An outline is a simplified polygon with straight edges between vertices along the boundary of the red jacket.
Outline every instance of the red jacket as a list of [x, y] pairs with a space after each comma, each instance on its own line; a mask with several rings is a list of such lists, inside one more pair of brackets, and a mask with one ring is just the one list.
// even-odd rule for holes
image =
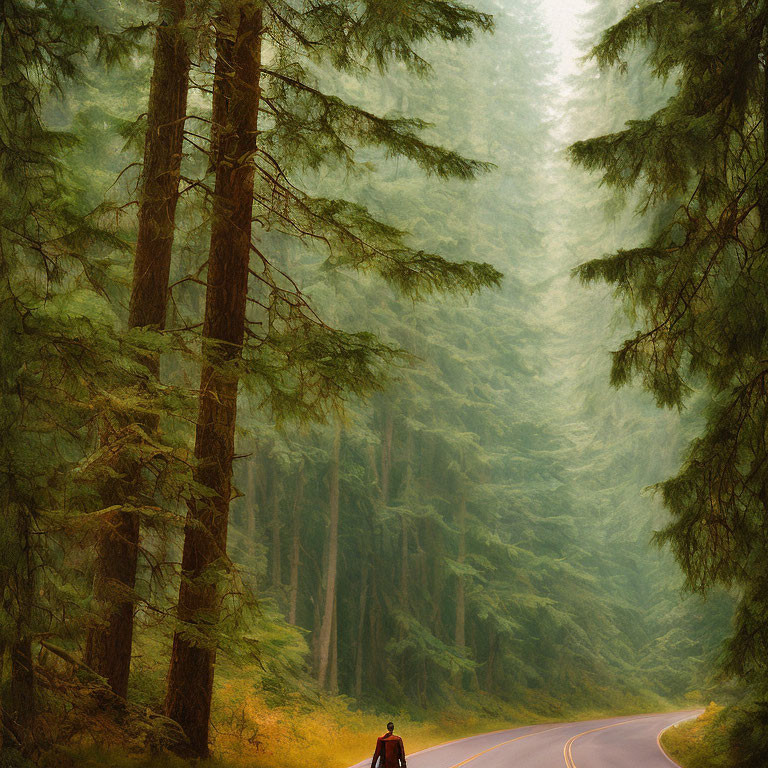
[[[376, 747], [371, 764], [371, 768], [406, 768], [406, 761], [403, 743], [401, 737], [388, 733], [378, 738]], [[379, 765], [376, 764], [380, 757], [383, 758]]]

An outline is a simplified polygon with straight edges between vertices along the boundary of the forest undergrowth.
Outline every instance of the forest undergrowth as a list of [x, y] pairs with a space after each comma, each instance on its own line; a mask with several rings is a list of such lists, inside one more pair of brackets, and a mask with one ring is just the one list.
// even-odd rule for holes
[[[269, 707], [261, 696], [251, 692], [253, 670], [222, 670], [212, 717], [212, 758], [194, 765], [209, 768], [301, 768], [309, 764], [337, 768], [347, 768], [370, 758], [376, 739], [389, 719], [393, 719], [410, 755], [436, 745], [473, 735], [539, 723], [588, 719], [660, 711], [670, 711], [692, 705], [691, 699], [678, 701], [665, 700], [652, 694], [608, 702], [608, 692], [603, 706], [564, 706], [557, 700], [531, 692], [517, 705], [480, 694], [463, 693], [453, 702], [438, 709], [406, 712], [358, 708], [348, 697], [324, 695], [312, 702], [302, 701]], [[57, 748], [38, 762], [44, 768], [99, 768], [106, 765], [116, 768], [187, 768], [188, 760], [165, 752], [153, 754], [145, 749], [115, 742], [106, 747], [102, 738], [98, 746], [86, 740]]]
[[662, 734], [660, 741], [667, 755], [685, 768], [727, 768], [734, 764], [728, 754], [729, 745], [725, 719], [723, 715], [724, 709], [713, 702], [709, 705], [704, 713], [694, 720], [688, 721], [666, 731]]
[[685, 722], [664, 732], [659, 740], [667, 755], [684, 768], [761, 768], [766, 765], [765, 743], [768, 738], [768, 705], [764, 703], [753, 703], [746, 696], [742, 702], [723, 707], [712, 701], [698, 718]]
[[[678, 710], [698, 705], [706, 694], [695, 690], [677, 699], [662, 697], [651, 691], [626, 691], [600, 686], [574, 694], [570, 702], [542, 691], [526, 690], [504, 700], [481, 691], [455, 690], [436, 706], [424, 708], [371, 703], [363, 705], [351, 697], [321, 691], [310, 679], [280, 689], [258, 664], [240, 665], [227, 661], [219, 665], [211, 721], [211, 758], [194, 764], [203, 768], [302, 768], [309, 764], [333, 768], [347, 768], [370, 758], [376, 738], [391, 718], [396, 724], [396, 732], [403, 737], [408, 755], [433, 746], [472, 735], [540, 723], [594, 719], [603, 717]], [[140, 643], [131, 680], [131, 703], [116, 717], [83, 704], [87, 697], [82, 694], [76, 709], [46, 715], [44, 727], [50, 742], [31, 764], [46, 768], [183, 768], [191, 765], [187, 757], [176, 755], [165, 748], [164, 720], [152, 713], [161, 712], [165, 670], [155, 661], [162, 656], [158, 637]], [[22, 768], [21, 757], [9, 752], [10, 763], [0, 763], [0, 768]], [[88, 688], [87, 678], [75, 676], [85, 692]]]

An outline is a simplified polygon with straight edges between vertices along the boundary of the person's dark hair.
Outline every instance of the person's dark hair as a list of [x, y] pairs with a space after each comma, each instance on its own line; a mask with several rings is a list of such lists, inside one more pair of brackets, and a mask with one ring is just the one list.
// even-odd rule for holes
[[387, 724], [387, 728], [390, 732], [394, 730], [394, 723], [392, 722], [388, 722]]

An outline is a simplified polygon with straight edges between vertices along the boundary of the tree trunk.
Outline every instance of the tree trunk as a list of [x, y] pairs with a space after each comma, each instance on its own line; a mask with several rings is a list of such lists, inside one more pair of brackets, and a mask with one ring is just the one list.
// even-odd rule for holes
[[[465, 585], [463, 575], [459, 574], [457, 578], [456, 609], [455, 643], [460, 649], [466, 646], [465, 630]], [[466, 556], [466, 534], [465, 530], [466, 522], [466, 501], [462, 492], [460, 500], [457, 519], [459, 534], [458, 564], [464, 564]]]
[[324, 602], [324, 612], [320, 630], [318, 668], [318, 681], [322, 687], [326, 684], [330, 659], [331, 638], [334, 606], [336, 595], [336, 585], [338, 550], [339, 500], [339, 460], [341, 436], [341, 427], [337, 424], [335, 432], [330, 467], [329, 490], [329, 507], [330, 515], [328, 539], [328, 561]]
[[[465, 607], [465, 586], [464, 577], [460, 572], [457, 577], [456, 598], [455, 645], [462, 650], [466, 646], [465, 625], [466, 614]], [[457, 524], [459, 532], [458, 561], [460, 565], [465, 562], [466, 548], [465, 520], [466, 516], [466, 501], [462, 492], [457, 515]], [[457, 671], [453, 678], [454, 685], [461, 688], [463, 681], [463, 675], [461, 671]]]
[[[216, 172], [203, 335], [205, 364], [202, 370], [195, 444], [195, 480], [215, 492], [211, 499], [195, 499], [189, 504], [182, 562], [182, 576], [177, 618], [202, 632], [214, 630], [220, 610], [221, 592], [216, 583], [208, 580], [212, 569], [225, 561], [235, 435], [238, 377], [231, 364], [240, 357], [244, 335], [249, 263], [254, 172], [253, 156], [256, 150], [262, 23], [262, 8], [245, 3], [232, 10], [234, 38], [222, 34], [217, 38], [214, 83], [213, 120], [219, 128], [213, 152]], [[174, 636], [165, 707], [166, 715], [180, 723], [197, 755], [208, 755], [208, 735], [216, 649], [215, 637], [205, 643], [193, 642], [178, 630]]]
[[292, 515], [292, 540], [290, 570], [289, 607], [288, 622], [294, 626], [297, 621], [300, 557], [300, 546], [301, 542], [300, 531], [300, 518], [303, 499], [304, 485], [303, 462], [297, 470], [296, 487]]
[[384, 506], [388, 505], [389, 501], [389, 493], [391, 462], [393, 431], [393, 419], [390, 407], [386, 406], [383, 429], [381, 448], [381, 464], [380, 481], [381, 499]]
[[35, 594], [32, 544], [30, 535], [31, 523], [29, 509], [22, 505], [17, 508], [16, 527], [20, 549], [15, 596], [18, 605], [17, 636], [11, 647], [10, 706], [10, 717], [18, 728], [18, 735], [26, 741], [32, 738], [31, 726], [36, 715], [35, 698], [35, 678], [32, 654], [31, 618]]
[[354, 692], [356, 698], [360, 698], [362, 693], [364, 649], [363, 645], [364, 635], [364, 628], [366, 612], [367, 592], [367, 584], [369, 567], [367, 563], [363, 566], [361, 581], [361, 587], [359, 605], [359, 614], [356, 644], [355, 675], [355, 683]]
[[[174, 235], [190, 64], [183, 26], [186, 0], [160, 0], [160, 17], [165, 23], [157, 28], [149, 102], [137, 239], [128, 323], [131, 328], [148, 326], [162, 330], [165, 325], [171, 254]], [[114, 485], [103, 500], [105, 508], [117, 507], [105, 520], [98, 538], [93, 591], [104, 623], [88, 630], [84, 657], [86, 664], [107, 679], [114, 692], [124, 697], [127, 691], [130, 666], [134, 616], [133, 591], [135, 584], [139, 538], [139, 518], [134, 511], [123, 509], [126, 485], [137, 479], [138, 466], [120, 468], [126, 482]], [[158, 418], [145, 416], [142, 420], [145, 432], [157, 431]], [[159, 359], [154, 357], [142, 361], [156, 377], [159, 373]]]
[[258, 505], [254, 464], [250, 463], [248, 470], [248, 495], [246, 507], [246, 512], [247, 516], [246, 523], [246, 550], [247, 554], [250, 559], [249, 566], [253, 567], [253, 561], [256, 557], [257, 519]]
[[[762, 125], [764, 162], [768, 155], [768, 23], [763, 28], [761, 45], [763, 62]], [[764, 238], [768, 240], [768, 184], [764, 183], [759, 190], [758, 197], [758, 209], [760, 216], [760, 228]]]
[[494, 630], [490, 630], [489, 639], [489, 648], [488, 659], [486, 669], [486, 674], [485, 689], [487, 693], [493, 693], [493, 675], [495, 663], [495, 659], [498, 641], [496, 632]]
[[[5, 729], [4, 725], [7, 721], [7, 716], [4, 707], [4, 703], [0, 696], [0, 756], [3, 753], [5, 744]], [[4, 679], [4, 674], [5, 650], [4, 646], [0, 643], [0, 680]]]
[[386, 697], [387, 683], [387, 676], [389, 672], [388, 656], [385, 651], [387, 637], [384, 632], [384, 613], [381, 596], [382, 589], [379, 577], [379, 570], [375, 564], [371, 567], [368, 615], [369, 619], [369, 634], [367, 646], [368, 656], [365, 676], [369, 681], [373, 681], [376, 688], [382, 691], [382, 696]]
[[312, 669], [314, 674], [318, 675], [319, 665], [321, 626], [322, 622], [324, 586], [327, 579], [328, 565], [328, 551], [329, 545], [328, 536], [323, 536], [323, 547], [319, 567], [316, 567], [317, 577], [315, 595], [313, 606], [312, 637], [311, 641], [312, 661]]
[[[478, 659], [478, 654], [477, 631], [477, 626], [476, 622], [470, 622], [471, 632], [471, 651], [473, 659]], [[470, 673], [471, 690], [476, 691], [480, 690], [479, 678], [477, 672], [477, 668], [475, 665]]]
[[[370, 682], [375, 681], [375, 687], [381, 688], [382, 677], [386, 672], [386, 660], [383, 656], [383, 645], [380, 630], [381, 622], [380, 618], [381, 606], [378, 597], [377, 570], [375, 564], [371, 570], [370, 597], [368, 611], [368, 625], [367, 662], [364, 661], [364, 678]], [[385, 695], [383, 690], [380, 695]]]
[[[403, 607], [407, 612], [409, 603], [409, 564], [408, 560], [409, 550], [408, 522], [406, 514], [401, 514], [401, 560], [400, 583], [400, 597]], [[407, 431], [405, 455], [405, 474], [402, 497], [406, 500], [406, 508], [410, 506], [414, 495], [412, 486], [413, 482], [413, 435], [411, 431]]]
[[282, 489], [277, 468], [275, 467], [272, 473], [271, 492], [271, 504], [272, 510], [271, 529], [272, 536], [271, 567], [272, 585], [275, 590], [280, 590], [282, 583], [281, 540], [280, 497]]
[[338, 624], [337, 620], [338, 606], [338, 600], [334, 598], [334, 605], [332, 625], [331, 644], [331, 656], [329, 674], [329, 681], [328, 690], [334, 694], [338, 694]]
[[11, 646], [10, 713], [11, 718], [18, 727], [19, 733], [26, 737], [29, 733], [30, 726], [35, 716], [35, 698], [34, 694], [35, 684], [34, 668], [32, 658], [32, 644], [30, 636], [26, 634]]

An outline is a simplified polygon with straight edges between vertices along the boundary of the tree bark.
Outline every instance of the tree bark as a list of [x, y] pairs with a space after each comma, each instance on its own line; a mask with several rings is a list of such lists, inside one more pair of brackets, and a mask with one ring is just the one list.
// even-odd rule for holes
[[391, 463], [393, 431], [393, 419], [391, 409], [387, 405], [385, 413], [382, 437], [381, 450], [381, 464], [380, 481], [381, 499], [384, 506], [388, 505], [389, 501], [389, 494]]
[[495, 663], [495, 659], [498, 642], [498, 636], [494, 630], [490, 630], [489, 637], [489, 649], [486, 670], [486, 674], [485, 691], [488, 693], [493, 693], [493, 682], [494, 678], [493, 675]]
[[[460, 649], [466, 646], [465, 630], [465, 585], [463, 575], [459, 574], [457, 578], [456, 609], [455, 643]], [[466, 501], [462, 492], [459, 504], [457, 519], [459, 533], [458, 564], [464, 564], [466, 556], [466, 534], [465, 530], [466, 522]]]
[[[262, 25], [262, 9], [244, 2], [231, 11], [234, 37], [222, 33], [217, 37], [214, 82], [213, 119], [218, 127], [216, 145], [212, 148], [216, 170], [203, 335], [204, 366], [202, 370], [195, 444], [196, 467], [195, 480], [215, 492], [213, 498], [195, 499], [189, 504], [182, 560], [182, 577], [178, 607], [178, 619], [205, 633], [215, 629], [220, 609], [221, 591], [216, 583], [205, 577], [225, 560], [234, 448], [238, 378], [233, 365], [241, 355], [244, 333], [249, 263], [254, 173], [253, 156], [256, 150]], [[212, 636], [206, 643], [193, 642], [179, 630], [174, 636], [165, 707], [166, 715], [180, 723], [197, 755], [207, 756], [210, 712], [217, 644]]]
[[20, 554], [17, 573], [16, 598], [18, 609], [16, 624], [17, 636], [11, 647], [10, 704], [10, 717], [18, 728], [18, 735], [26, 741], [32, 738], [31, 726], [36, 715], [35, 698], [35, 678], [32, 651], [31, 619], [35, 593], [32, 545], [30, 534], [31, 525], [30, 511], [25, 505], [18, 505], [16, 524]]
[[339, 689], [338, 686], [338, 623], [337, 619], [338, 609], [338, 601], [335, 597], [334, 602], [331, 641], [331, 656], [329, 672], [329, 680], [328, 689], [332, 694], [337, 694]]
[[282, 489], [276, 466], [272, 472], [271, 495], [272, 518], [271, 522], [272, 544], [271, 553], [272, 561], [271, 563], [272, 585], [274, 589], [279, 590], [282, 586], [281, 537], [280, 502], [280, 497]]
[[330, 467], [329, 490], [329, 510], [330, 514], [328, 538], [328, 564], [327, 568], [323, 618], [320, 630], [318, 668], [318, 681], [322, 687], [326, 684], [330, 659], [331, 638], [334, 606], [336, 595], [336, 585], [338, 550], [339, 500], [339, 462], [341, 434], [341, 427], [337, 424], [335, 432]]
[[362, 694], [364, 650], [363, 642], [364, 638], [364, 630], [368, 587], [367, 583], [368, 579], [369, 565], [366, 563], [363, 567], [361, 582], [361, 587], [359, 603], [359, 615], [357, 633], [355, 668], [355, 685], [354, 689], [355, 697], [359, 699]]
[[10, 716], [18, 728], [19, 732], [26, 737], [29, 733], [30, 726], [35, 716], [35, 678], [32, 657], [32, 644], [30, 636], [26, 633], [11, 646]]
[[292, 542], [290, 567], [289, 606], [288, 623], [295, 625], [297, 620], [301, 537], [300, 536], [300, 518], [303, 499], [304, 485], [303, 462], [297, 470], [296, 487], [292, 515]]
[[[400, 597], [403, 607], [407, 612], [409, 603], [409, 536], [407, 515], [401, 514], [401, 560], [400, 583]], [[413, 433], [408, 430], [406, 439], [405, 462], [405, 476], [402, 495], [406, 501], [408, 507], [414, 497], [412, 485], [413, 485], [412, 471], [413, 461]]]
[[380, 594], [380, 588], [377, 569], [374, 565], [371, 570], [370, 577], [370, 595], [368, 613], [369, 634], [367, 647], [368, 651], [368, 659], [364, 673], [368, 680], [377, 682], [377, 687], [381, 688], [381, 682], [387, 674], [387, 659], [384, 651], [385, 641], [383, 630], [382, 609]]
[[247, 517], [245, 526], [247, 539], [246, 546], [246, 552], [252, 562], [256, 557], [257, 521], [258, 504], [254, 464], [250, 464], [248, 471], [248, 496], [246, 508]]
[[[0, 698], [0, 756], [3, 753], [5, 744], [5, 729], [4, 724], [7, 720], [4, 704]], [[0, 644], [0, 679], [4, 679], [4, 671], [5, 651], [4, 647]]]
[[[763, 58], [763, 82], [762, 105], [762, 119], [763, 147], [764, 161], [768, 156], [768, 25], [764, 25], [762, 33], [761, 50]], [[763, 184], [758, 195], [758, 209], [760, 216], [760, 228], [764, 238], [768, 239], [768, 185]]]
[[[185, 0], [160, 0], [160, 16], [165, 23], [157, 28], [149, 102], [137, 239], [128, 321], [129, 327], [164, 328], [179, 182], [190, 63], [182, 25], [186, 14]], [[129, 484], [137, 479], [139, 466], [122, 466], [124, 482], [113, 485], [103, 498], [105, 508], [116, 507], [105, 520], [98, 538], [93, 591], [103, 622], [87, 631], [84, 659], [87, 664], [107, 680], [116, 694], [126, 697], [130, 669], [134, 614], [133, 591], [135, 584], [140, 528], [137, 512], [122, 507]], [[143, 428], [150, 433], [158, 429], [157, 417], [143, 417]], [[156, 377], [159, 373], [159, 359], [152, 357], [142, 361]]]
[[320, 645], [321, 629], [323, 610], [323, 599], [325, 583], [327, 579], [328, 565], [328, 555], [329, 541], [327, 536], [324, 536], [322, 553], [319, 567], [316, 567], [317, 577], [315, 595], [313, 603], [312, 637], [311, 641], [312, 665], [313, 673], [317, 676], [319, 668]]
[[[466, 645], [465, 621], [466, 617], [465, 606], [465, 586], [464, 577], [460, 572], [457, 576], [456, 595], [455, 645], [462, 650]], [[458, 555], [457, 560], [460, 565], [465, 562], [466, 548], [465, 522], [466, 516], [466, 501], [462, 491], [457, 514], [457, 525], [459, 532]], [[461, 688], [463, 680], [463, 675], [461, 671], [457, 671], [453, 678], [454, 685]]]

